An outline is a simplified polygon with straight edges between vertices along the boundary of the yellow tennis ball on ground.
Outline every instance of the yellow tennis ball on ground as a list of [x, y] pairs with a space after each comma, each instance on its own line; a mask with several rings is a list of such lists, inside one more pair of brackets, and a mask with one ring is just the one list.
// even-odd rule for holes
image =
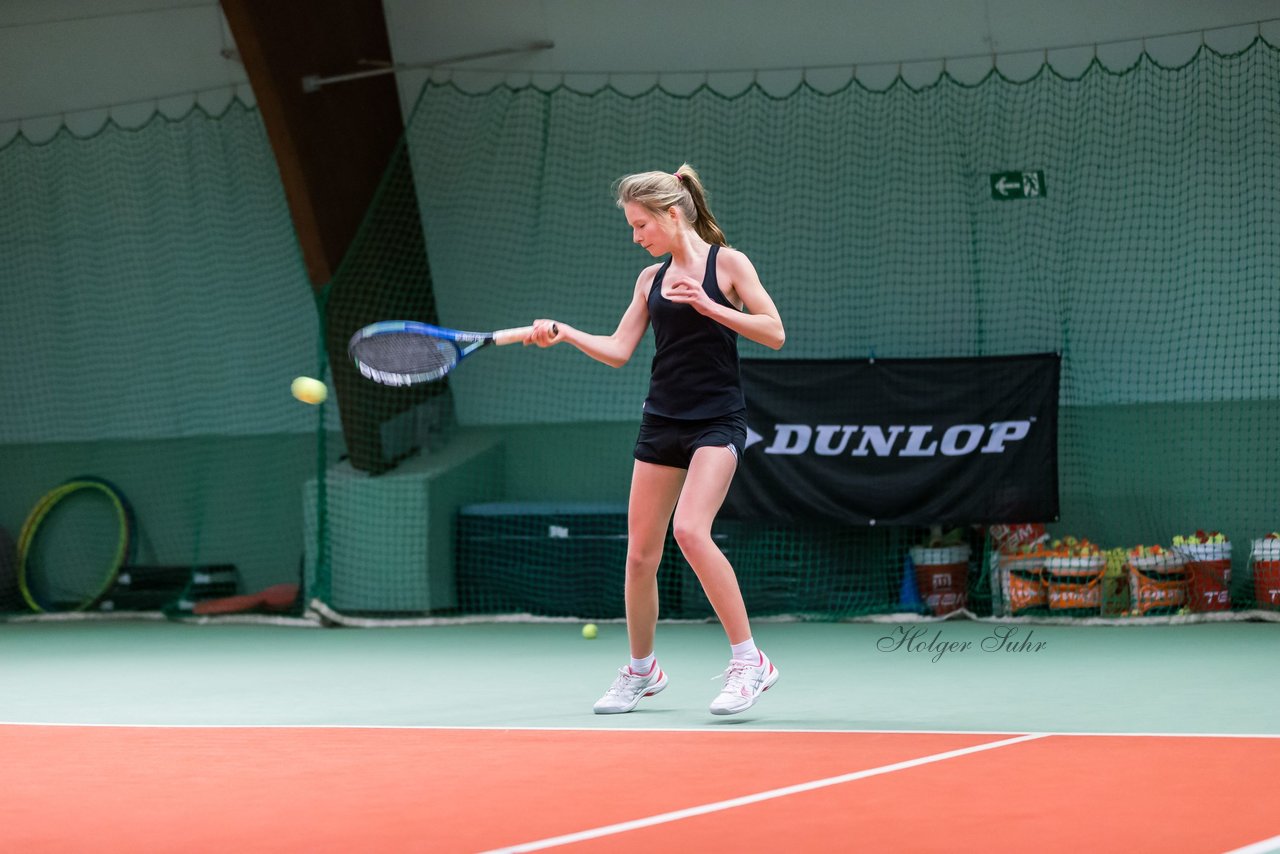
[[598, 633], [598, 629], [596, 625], [592, 623], [588, 623], [583, 626], [582, 631], [582, 635], [584, 639], [595, 639]]
[[296, 399], [309, 404], [320, 404], [327, 399], [328, 391], [327, 386], [322, 382], [311, 377], [300, 376], [293, 380], [291, 387], [291, 392]]

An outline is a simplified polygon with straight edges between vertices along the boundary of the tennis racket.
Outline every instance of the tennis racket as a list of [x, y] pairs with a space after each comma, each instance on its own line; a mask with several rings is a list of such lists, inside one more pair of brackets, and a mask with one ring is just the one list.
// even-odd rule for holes
[[[366, 326], [355, 333], [348, 344], [349, 355], [363, 376], [384, 385], [405, 386], [437, 381], [451, 372], [463, 358], [490, 344], [501, 346], [522, 341], [533, 328], [529, 326], [499, 330], [487, 333], [461, 331], [413, 321], [383, 321]], [[553, 335], [558, 333], [557, 327], [552, 326]]]

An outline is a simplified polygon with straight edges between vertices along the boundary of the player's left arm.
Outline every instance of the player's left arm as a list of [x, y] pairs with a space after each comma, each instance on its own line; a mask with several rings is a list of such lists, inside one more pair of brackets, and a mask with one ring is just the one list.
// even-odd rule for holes
[[693, 282], [686, 290], [688, 302], [701, 313], [734, 330], [744, 337], [775, 350], [780, 349], [785, 341], [785, 331], [776, 306], [762, 284], [756, 271], [748, 257], [740, 251], [724, 248], [717, 254], [717, 276], [727, 297], [735, 304], [741, 302], [742, 311], [718, 303], [708, 297], [699, 284]]

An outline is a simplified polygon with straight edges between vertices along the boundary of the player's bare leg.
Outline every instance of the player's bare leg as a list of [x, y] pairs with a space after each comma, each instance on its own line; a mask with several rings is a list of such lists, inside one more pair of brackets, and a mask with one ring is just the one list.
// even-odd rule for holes
[[730, 663], [723, 675], [724, 681], [720, 692], [711, 703], [710, 712], [717, 715], [735, 714], [750, 708], [779, 678], [778, 670], [763, 652], [755, 647], [744, 603], [734, 570], [711, 537], [711, 526], [725, 498], [737, 465], [737, 455], [728, 447], [703, 447], [695, 452], [674, 516], [675, 538], [698, 577], [725, 630], [732, 648]]
[[[628, 547], [625, 582], [625, 599], [632, 664], [620, 668], [612, 685], [592, 708], [598, 714], [626, 713], [635, 709], [641, 699], [661, 692], [667, 686], [667, 677], [656, 660], [649, 658], [653, 654], [659, 603], [657, 577], [670, 518], [685, 477], [683, 469], [637, 461], [634, 465], [628, 520]], [[636, 661], [649, 659], [648, 668], [636, 670]]]
[[659, 609], [657, 574], [662, 556], [668, 525], [686, 479], [686, 470], [636, 460], [634, 464], [628, 513], [628, 543], [625, 580], [625, 597], [628, 632], [632, 658], [641, 658], [652, 653]]
[[684, 555], [697, 576], [731, 643], [738, 643], [751, 638], [750, 625], [736, 576], [730, 563], [713, 541], [711, 533], [712, 524], [726, 496], [737, 466], [737, 456], [727, 447], [704, 447], [695, 450], [674, 516], [674, 536]]

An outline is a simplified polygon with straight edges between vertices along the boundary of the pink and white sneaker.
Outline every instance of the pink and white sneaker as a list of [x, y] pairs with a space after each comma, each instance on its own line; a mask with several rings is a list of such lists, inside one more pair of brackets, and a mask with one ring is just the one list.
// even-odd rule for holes
[[761, 650], [759, 653], [760, 661], [756, 664], [733, 658], [725, 672], [713, 678], [724, 678], [724, 684], [721, 691], [711, 704], [710, 713], [717, 715], [726, 715], [739, 713], [753, 706], [760, 695], [774, 685], [780, 676], [779, 671]]
[[622, 667], [610, 688], [594, 705], [593, 709], [596, 714], [613, 714], [626, 713], [634, 710], [642, 698], [658, 694], [668, 685], [668, 679], [656, 660], [648, 674], [641, 675], [634, 673], [629, 666]]

